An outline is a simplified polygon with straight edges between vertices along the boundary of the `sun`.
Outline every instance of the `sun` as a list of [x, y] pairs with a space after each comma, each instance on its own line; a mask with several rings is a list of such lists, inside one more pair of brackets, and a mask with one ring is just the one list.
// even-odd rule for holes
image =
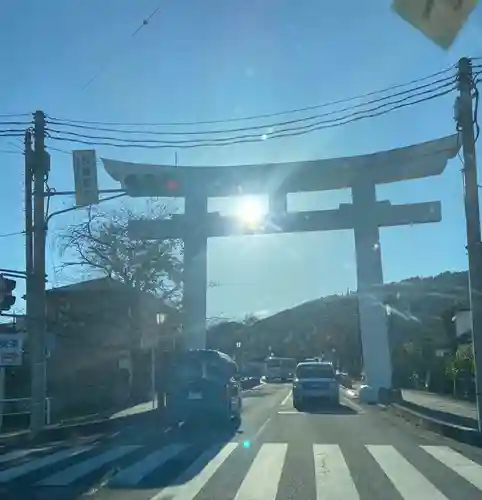
[[266, 211], [260, 201], [256, 199], [250, 198], [246, 198], [239, 201], [236, 212], [237, 217], [245, 226], [250, 227], [255, 227], [259, 225], [263, 219], [265, 215]]

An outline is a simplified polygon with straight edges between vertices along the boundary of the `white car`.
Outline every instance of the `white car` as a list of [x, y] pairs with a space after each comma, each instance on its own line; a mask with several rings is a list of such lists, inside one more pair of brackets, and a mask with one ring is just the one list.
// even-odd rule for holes
[[339, 391], [340, 391], [339, 383], [334, 369], [332, 363], [328, 362], [313, 362], [303, 362], [297, 365], [296, 374], [293, 383], [293, 404], [296, 409], [300, 409], [304, 403], [308, 400], [326, 401], [332, 404], [339, 405], [340, 399]]

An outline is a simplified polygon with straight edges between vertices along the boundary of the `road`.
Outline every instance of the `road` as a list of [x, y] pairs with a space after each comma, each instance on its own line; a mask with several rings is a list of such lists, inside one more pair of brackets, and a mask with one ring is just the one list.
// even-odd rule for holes
[[203, 425], [188, 428], [184, 426], [165, 432], [155, 426], [131, 427], [117, 435], [99, 439], [94, 438], [70, 444], [58, 443], [36, 449], [16, 449], [0, 455], [0, 497], [5, 500], [71, 500], [85, 498], [96, 500], [404, 500], [482, 500], [482, 451], [415, 428], [376, 407], [362, 407], [345, 394], [338, 408], [313, 409], [300, 413], [293, 409], [289, 385], [263, 385], [247, 392], [244, 399], [243, 421], [240, 428], [230, 430], [210, 429]]

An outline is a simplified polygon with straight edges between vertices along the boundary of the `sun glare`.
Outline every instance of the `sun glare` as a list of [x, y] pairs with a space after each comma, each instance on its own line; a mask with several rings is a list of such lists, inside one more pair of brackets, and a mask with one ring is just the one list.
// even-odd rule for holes
[[236, 213], [239, 220], [245, 225], [250, 227], [254, 227], [260, 224], [265, 214], [265, 211], [262, 203], [258, 200], [250, 198], [240, 200], [238, 205]]

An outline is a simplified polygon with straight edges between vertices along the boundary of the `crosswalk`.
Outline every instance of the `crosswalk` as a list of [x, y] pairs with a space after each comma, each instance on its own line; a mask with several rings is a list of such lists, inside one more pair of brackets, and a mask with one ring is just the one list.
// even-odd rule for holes
[[0, 485], [14, 487], [16, 483], [34, 488], [63, 487], [83, 485], [87, 488], [108, 471], [112, 472], [101, 487], [131, 490], [149, 487], [149, 500], [201, 500], [220, 497], [232, 500], [284, 500], [291, 483], [298, 482], [304, 489], [295, 495], [302, 500], [373, 500], [382, 499], [425, 500], [457, 500], [461, 498], [482, 498], [482, 465], [447, 446], [413, 445], [413, 453], [388, 444], [375, 444], [359, 445], [360, 450], [336, 444], [306, 444], [302, 447], [292, 443], [267, 442], [254, 446], [236, 442], [218, 443], [208, 447], [182, 442], [169, 444], [157, 449], [143, 445], [89, 446], [16, 450], [0, 455]]

